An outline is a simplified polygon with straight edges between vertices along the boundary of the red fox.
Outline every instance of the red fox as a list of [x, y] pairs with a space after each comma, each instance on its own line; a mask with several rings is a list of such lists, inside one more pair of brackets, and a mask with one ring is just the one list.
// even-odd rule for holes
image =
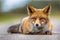
[[51, 5], [47, 5], [47, 6], [41, 9], [37, 9], [29, 5], [27, 6], [28, 16], [24, 18], [23, 17], [21, 24], [19, 25], [20, 24], [16, 25], [13, 25], [14, 27], [11, 26], [8, 31], [8, 32], [15, 33], [30, 34], [40, 34], [45, 35], [43, 34], [49, 35], [47, 34], [51, 35], [52, 33], [52, 25], [50, 21], [50, 17], [49, 19], [50, 15]]
[[[22, 19], [21, 26], [19, 30], [21, 32], [24, 34], [32, 33], [33, 34], [52, 34], [52, 25], [50, 21], [50, 17], [49, 19], [50, 15], [50, 13], [51, 5], [48, 5], [42, 9], [37, 9], [29, 5], [27, 6], [28, 16]], [[21, 29], [22, 27], [22, 31]]]

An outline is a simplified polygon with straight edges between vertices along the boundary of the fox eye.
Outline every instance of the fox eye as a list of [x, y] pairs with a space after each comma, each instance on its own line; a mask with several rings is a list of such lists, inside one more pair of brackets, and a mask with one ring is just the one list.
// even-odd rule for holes
[[40, 18], [41, 22], [45, 22], [47, 20], [44, 18]]

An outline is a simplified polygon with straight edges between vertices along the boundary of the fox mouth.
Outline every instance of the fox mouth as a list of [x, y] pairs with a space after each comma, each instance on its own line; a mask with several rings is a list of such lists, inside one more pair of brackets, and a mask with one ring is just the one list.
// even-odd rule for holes
[[44, 27], [37, 27], [38, 30], [42, 30]]

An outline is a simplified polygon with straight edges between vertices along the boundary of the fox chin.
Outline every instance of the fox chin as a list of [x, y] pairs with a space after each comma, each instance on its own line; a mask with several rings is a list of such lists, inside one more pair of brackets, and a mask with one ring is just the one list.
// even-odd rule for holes
[[27, 6], [28, 16], [22, 19], [21, 25], [19, 29], [20, 32], [24, 34], [31, 34], [29, 33], [34, 34], [42, 34], [42, 35], [46, 34], [47, 36], [47, 34], [51, 35], [52, 33], [52, 25], [50, 21], [50, 17], [51, 5], [47, 5], [47, 6], [41, 9], [38, 9], [33, 7], [29, 5]]

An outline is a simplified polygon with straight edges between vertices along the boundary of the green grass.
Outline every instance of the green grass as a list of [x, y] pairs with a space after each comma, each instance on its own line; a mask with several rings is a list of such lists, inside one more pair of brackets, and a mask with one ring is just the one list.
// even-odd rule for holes
[[19, 18], [23, 16], [23, 14], [1, 14], [0, 17], [0, 22], [7, 21], [12, 20], [10, 19], [15, 19]]

